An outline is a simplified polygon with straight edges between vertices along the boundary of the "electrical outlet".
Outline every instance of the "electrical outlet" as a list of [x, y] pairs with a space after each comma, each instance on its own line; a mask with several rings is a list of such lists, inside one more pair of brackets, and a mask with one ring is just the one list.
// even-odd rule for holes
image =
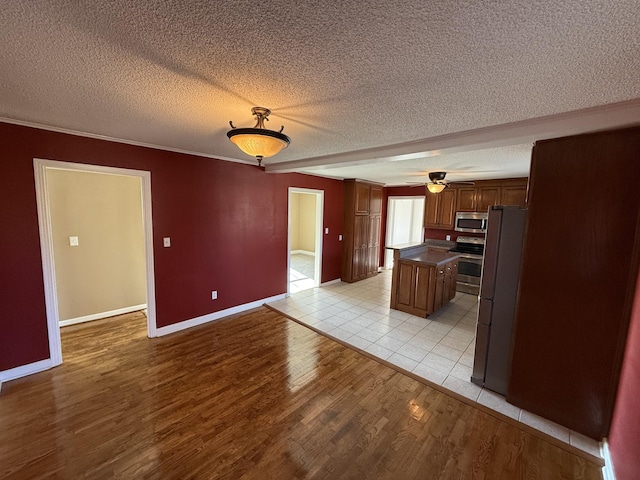
[[216, 291], [212, 291], [212, 295], [211, 293], [212, 300], [216, 300], [218, 297], [218, 292]]
[[338, 236], [340, 242], [341, 241], [343, 240], [343, 236], [341, 235]]
[[329, 229], [327, 226], [325, 229], [325, 234], [328, 234], [329, 233]]
[[447, 241], [451, 241], [451, 235], [446, 235], [446, 239]]
[[69, 238], [69, 242], [70, 246], [77, 246], [79, 245], [79, 241], [77, 236], [70, 236]]
[[171, 241], [170, 237], [164, 237], [163, 240], [163, 246], [166, 247], [170, 247], [171, 245]]

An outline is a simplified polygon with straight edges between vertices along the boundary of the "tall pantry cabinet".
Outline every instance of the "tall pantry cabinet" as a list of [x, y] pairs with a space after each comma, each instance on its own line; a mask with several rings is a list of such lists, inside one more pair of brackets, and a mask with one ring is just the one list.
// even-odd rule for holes
[[533, 150], [528, 199], [528, 215], [523, 253], [507, 400], [517, 406], [598, 440], [608, 435], [618, 384], [638, 272], [640, 249], [640, 127], [536, 142]]
[[342, 281], [352, 283], [370, 277], [378, 272], [383, 192], [381, 185], [347, 178], [344, 182], [344, 230], [342, 264]]

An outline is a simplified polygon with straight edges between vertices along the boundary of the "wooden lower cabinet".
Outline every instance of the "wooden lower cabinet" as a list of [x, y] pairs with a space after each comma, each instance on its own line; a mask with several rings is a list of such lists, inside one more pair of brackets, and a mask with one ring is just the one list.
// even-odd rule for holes
[[457, 259], [439, 266], [428, 265], [413, 261], [407, 261], [399, 260], [396, 264], [397, 271], [394, 275], [394, 280], [391, 307], [417, 316], [426, 317], [439, 309], [455, 297], [457, 277]]

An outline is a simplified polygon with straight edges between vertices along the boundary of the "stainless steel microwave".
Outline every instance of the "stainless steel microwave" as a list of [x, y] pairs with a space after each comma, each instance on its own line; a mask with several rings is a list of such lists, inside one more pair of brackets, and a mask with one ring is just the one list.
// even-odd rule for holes
[[471, 233], [485, 233], [487, 228], [488, 212], [456, 212], [454, 229], [455, 231]]

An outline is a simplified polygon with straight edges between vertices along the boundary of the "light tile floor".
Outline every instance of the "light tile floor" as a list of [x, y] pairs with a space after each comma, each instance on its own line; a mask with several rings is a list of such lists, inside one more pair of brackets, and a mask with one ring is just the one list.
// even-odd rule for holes
[[291, 293], [297, 293], [314, 287], [315, 256], [304, 254], [291, 254], [290, 259], [290, 268], [289, 272], [290, 290]]
[[470, 382], [473, 363], [477, 300], [476, 296], [458, 293], [453, 301], [426, 319], [389, 308], [391, 284], [391, 270], [385, 270], [376, 276], [366, 280], [351, 284], [340, 282], [294, 293], [288, 298], [270, 303], [270, 306], [304, 323], [412, 373], [455, 392], [594, 455], [601, 456], [598, 442], [507, 403], [503, 396], [482, 388]]

